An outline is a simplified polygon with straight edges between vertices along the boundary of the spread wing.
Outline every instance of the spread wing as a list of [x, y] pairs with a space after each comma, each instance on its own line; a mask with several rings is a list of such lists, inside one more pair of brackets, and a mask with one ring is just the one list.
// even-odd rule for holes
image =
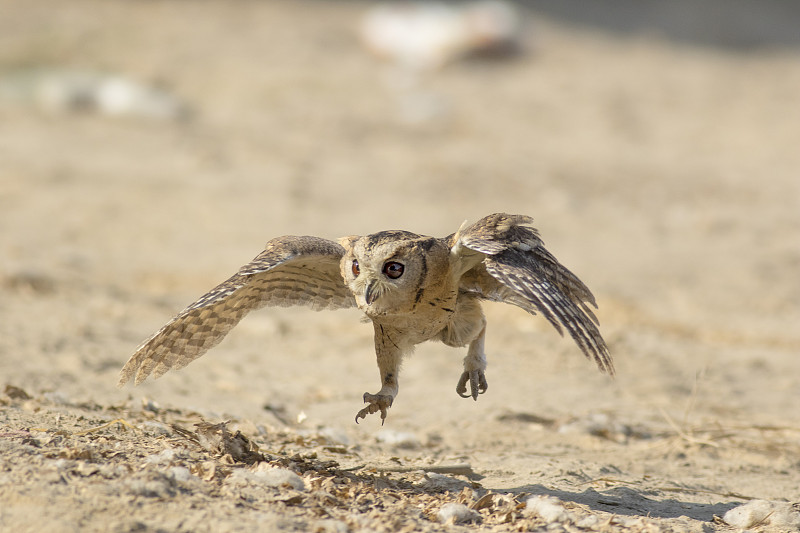
[[267, 243], [265, 250], [231, 277], [201, 297], [174, 318], [139, 347], [121, 370], [118, 386], [122, 386], [135, 375], [135, 384], [141, 383], [151, 373], [157, 378], [172, 368], [182, 368], [220, 342], [224, 337], [249, 311], [269, 305], [279, 306], [308, 305], [315, 309], [355, 307], [355, 299], [341, 277], [339, 263], [345, 251], [339, 244], [325, 239], [307, 236], [301, 237], [288, 236], [275, 239]]
[[587, 303], [597, 308], [595, 299], [590, 290], [546, 249], [536, 230], [528, 225], [534, 221], [530, 217], [519, 215], [493, 214], [451, 236], [451, 250], [464, 263], [460, 289], [478, 294], [481, 298], [513, 304], [533, 314], [540, 313], [562, 334], [566, 330], [588, 358], [594, 359], [601, 371], [614, 375], [612, 358], [597, 326], [599, 322]]

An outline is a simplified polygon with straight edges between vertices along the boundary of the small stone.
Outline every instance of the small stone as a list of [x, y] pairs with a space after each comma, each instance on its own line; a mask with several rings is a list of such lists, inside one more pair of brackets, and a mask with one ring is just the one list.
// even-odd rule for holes
[[192, 481], [197, 478], [190, 472], [189, 468], [178, 466], [174, 466], [167, 470], [166, 474], [168, 478], [180, 483], [186, 483]]
[[145, 457], [145, 462], [149, 464], [168, 464], [174, 459], [176, 454], [173, 449], [165, 449], [160, 452], [156, 454], [152, 454]]
[[470, 509], [465, 505], [457, 503], [449, 503], [444, 505], [443, 505], [437, 514], [439, 521], [443, 523], [454, 524], [463, 523], [478, 520], [480, 519], [480, 514]]
[[723, 519], [729, 526], [745, 529], [755, 526], [768, 525], [775, 527], [799, 529], [800, 525], [800, 510], [790, 503], [784, 502], [772, 502], [764, 500], [754, 500], [725, 512]]
[[287, 486], [295, 490], [301, 491], [305, 491], [305, 484], [302, 478], [290, 470], [282, 468], [272, 467], [261, 462], [254, 470], [248, 469], [236, 469], [226, 481], [232, 485], [243, 486], [247, 485], [276, 487]]
[[564, 507], [562, 502], [558, 498], [547, 496], [533, 496], [526, 501], [526, 512], [530, 514], [534, 514], [539, 516], [549, 523], [562, 523], [572, 520], [572, 515]]
[[447, 475], [430, 472], [425, 474], [425, 478], [417, 484], [422, 486], [427, 490], [439, 491], [443, 492], [447, 491], [454, 492], [459, 492], [465, 487], [470, 487], [469, 483]]

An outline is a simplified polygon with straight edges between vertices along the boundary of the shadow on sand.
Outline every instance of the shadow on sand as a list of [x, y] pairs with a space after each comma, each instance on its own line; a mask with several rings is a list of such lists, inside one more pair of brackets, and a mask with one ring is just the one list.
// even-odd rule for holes
[[522, 486], [511, 490], [511, 492], [525, 492], [535, 495], [552, 496], [561, 500], [585, 505], [594, 510], [603, 511], [619, 515], [636, 516], [655, 518], [677, 518], [683, 516], [703, 522], [712, 522], [714, 515], [720, 516], [743, 502], [724, 502], [709, 504], [682, 501], [674, 499], [660, 499], [644, 496], [649, 491], [640, 491], [627, 487], [616, 487], [603, 492], [599, 492], [591, 488], [579, 493], [547, 488], [540, 484]]

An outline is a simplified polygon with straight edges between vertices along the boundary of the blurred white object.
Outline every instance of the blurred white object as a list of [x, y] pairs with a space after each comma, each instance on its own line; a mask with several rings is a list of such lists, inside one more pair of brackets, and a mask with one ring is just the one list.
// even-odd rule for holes
[[187, 107], [179, 100], [167, 92], [118, 75], [59, 69], [38, 69], [10, 75], [0, 79], [0, 96], [4, 100], [19, 104], [32, 106], [49, 113], [80, 112], [91, 112], [111, 116], [133, 116], [160, 119], [176, 119], [186, 117]]
[[421, 447], [421, 442], [414, 433], [397, 431], [389, 429], [382, 429], [377, 433], [375, 437], [378, 442], [395, 446], [401, 448], [411, 449]]
[[498, 0], [489, 0], [456, 5], [434, 2], [424, 3], [420, 2], [410, 3], [403, 2], [382, 4], [370, 9], [363, 18], [360, 29], [361, 37], [367, 48], [378, 56], [404, 66], [422, 70], [438, 68], [450, 61], [465, 55], [481, 53], [506, 53], [518, 49], [521, 36], [519, 16], [511, 4]]
[[763, 500], [753, 500], [747, 503], [729, 510], [723, 517], [723, 521], [731, 526], [742, 529], [747, 529], [752, 527], [767, 526], [775, 527], [785, 531], [800, 529], [800, 506], [787, 502], [775, 502]]

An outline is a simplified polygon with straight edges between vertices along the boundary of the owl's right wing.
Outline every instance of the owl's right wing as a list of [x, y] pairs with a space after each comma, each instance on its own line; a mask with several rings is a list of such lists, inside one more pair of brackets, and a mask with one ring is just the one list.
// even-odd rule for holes
[[156, 379], [172, 368], [182, 368], [220, 342], [224, 337], [249, 311], [269, 305], [278, 306], [307, 305], [315, 309], [330, 309], [355, 307], [355, 300], [340, 274], [339, 264], [345, 249], [335, 242], [316, 237], [306, 236], [300, 237], [288, 236], [270, 240], [262, 252], [231, 277], [198, 299], [138, 347], [120, 372], [118, 386], [122, 386], [135, 376], [135, 384], [141, 383], [151, 372]]
[[594, 296], [582, 281], [564, 266], [546, 249], [536, 230], [528, 225], [533, 221], [529, 216], [498, 214], [490, 215], [450, 237], [451, 249], [462, 265], [460, 289], [485, 299], [513, 304], [533, 314], [540, 313], [562, 334], [565, 329], [587, 357], [594, 360], [601, 371], [614, 375], [613, 361], [597, 326], [597, 318], [588, 305], [596, 307]]

